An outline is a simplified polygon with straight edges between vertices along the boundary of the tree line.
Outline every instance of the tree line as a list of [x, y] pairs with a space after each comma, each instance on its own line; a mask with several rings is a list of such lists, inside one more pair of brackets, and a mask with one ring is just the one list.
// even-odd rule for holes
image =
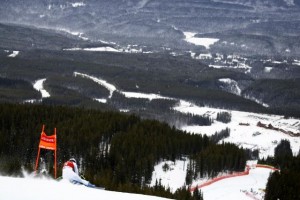
[[288, 200], [292, 199], [296, 200], [300, 200], [300, 171], [299, 173], [300, 165], [300, 150], [298, 155], [294, 156], [291, 149], [290, 142], [287, 140], [281, 140], [277, 147], [275, 149], [274, 153], [274, 157], [269, 157], [265, 160], [261, 160], [260, 162], [266, 164], [270, 164], [280, 169], [280, 171], [276, 171], [270, 175], [267, 184], [266, 189], [265, 200], [274, 200], [272, 199]]
[[205, 177], [209, 178], [213, 178], [217, 176], [221, 172], [226, 172], [226, 173], [235, 171], [244, 171], [245, 167], [246, 161], [249, 158], [244, 150], [237, 147], [235, 144], [224, 143], [220, 145], [211, 145], [207, 148], [199, 153], [195, 154], [192, 158], [187, 170], [186, 180], [186, 184], [191, 184], [193, 179], [197, 179]]

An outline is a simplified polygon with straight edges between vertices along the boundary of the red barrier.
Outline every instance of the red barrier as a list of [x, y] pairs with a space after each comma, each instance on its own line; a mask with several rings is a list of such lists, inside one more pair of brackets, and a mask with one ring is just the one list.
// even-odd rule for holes
[[[202, 184], [195, 187], [190, 188], [190, 192], [193, 192], [196, 188], [200, 188], [199, 189], [212, 184], [218, 181], [229, 178], [237, 177], [242, 176], [249, 175], [250, 169], [250, 168], [247, 164], [246, 166], [246, 170], [243, 172], [238, 172], [231, 174], [218, 177], [212, 179]], [[273, 166], [258, 164], [256, 164], [255, 167], [261, 168], [265, 168], [270, 169], [274, 171], [278, 171], [279, 169], [273, 167]]]
[[278, 171], [280, 170], [274, 167], [269, 165], [257, 164], [256, 163], [256, 167], [263, 168], [264, 168], [270, 169], [274, 171]]

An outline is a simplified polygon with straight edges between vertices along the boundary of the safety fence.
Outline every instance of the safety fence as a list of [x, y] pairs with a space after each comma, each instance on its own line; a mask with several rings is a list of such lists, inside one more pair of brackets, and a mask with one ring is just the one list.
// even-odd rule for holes
[[[247, 164], [245, 171], [243, 172], [237, 172], [230, 174], [214, 178], [206, 182], [201, 184], [194, 187], [191, 187], [190, 190], [192, 192], [197, 188], [201, 189], [202, 188], [206, 186], [210, 185], [218, 181], [225, 179], [236, 177], [244, 176], [249, 174], [251, 168]], [[255, 164], [257, 165], [252, 165], [251, 167], [260, 168], [265, 168], [270, 169], [274, 171], [280, 170], [269, 165]]]

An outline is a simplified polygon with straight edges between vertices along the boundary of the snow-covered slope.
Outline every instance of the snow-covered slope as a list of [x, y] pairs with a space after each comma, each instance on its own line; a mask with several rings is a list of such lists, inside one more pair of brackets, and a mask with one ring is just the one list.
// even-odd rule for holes
[[[231, 129], [230, 136], [222, 141], [231, 142], [245, 148], [254, 149], [259, 149], [260, 158], [274, 155], [274, 149], [283, 138], [290, 141], [292, 150], [295, 155], [299, 152], [300, 146], [300, 138], [289, 135], [277, 130], [268, 129], [257, 126], [258, 122], [268, 125], [270, 124], [275, 127], [286, 131], [290, 131], [296, 133], [300, 133], [300, 120], [291, 118], [287, 120], [284, 116], [276, 115], [271, 115], [255, 113], [237, 111], [197, 106], [189, 102], [184, 101], [180, 101], [180, 104], [173, 109], [185, 113], [191, 113], [197, 115], [203, 115], [214, 119], [214, 123], [210, 126], [183, 126], [182, 129], [186, 131], [201, 134], [213, 135], [216, 131], [220, 131], [227, 128]], [[218, 112], [228, 112], [232, 114], [231, 121], [226, 124], [215, 120]]]
[[203, 196], [205, 200], [215, 200], [219, 199], [226, 200], [240, 199], [247, 200], [256, 200], [263, 199], [264, 194], [264, 190], [266, 186], [268, 178], [272, 170], [264, 168], [257, 168], [250, 170], [249, 175], [231, 178], [222, 180], [208, 186], [202, 188]]
[[92, 200], [100, 200], [98, 199], [107, 200], [161, 200], [165, 198], [135, 194], [107, 191], [99, 189], [94, 189], [79, 185], [74, 185], [68, 182], [63, 181], [59, 182], [52, 180], [47, 179], [27, 178], [16, 178], [0, 176], [0, 199], [3, 200], [58, 200], [62, 199], [83, 200], [87, 199]]
[[[210, 179], [204, 178], [198, 180], [194, 180], [191, 187], [192, 188], [202, 185], [201, 190], [203, 193], [205, 200], [214, 200], [218, 199], [222, 200], [243, 199], [243, 200], [252, 199], [260, 200], [263, 199], [264, 193], [269, 175], [275, 171], [273, 169], [256, 166], [257, 161], [248, 161], [247, 164], [250, 168], [249, 170], [249, 174], [233, 177], [228, 178], [211, 183], [206, 185], [207, 182], [211, 181]], [[175, 191], [180, 187], [184, 186], [185, 181], [185, 177], [187, 170], [187, 166], [190, 160], [186, 159], [180, 160], [176, 160], [175, 162], [169, 161], [164, 161], [156, 165], [154, 171], [152, 175], [152, 181], [150, 185], [154, 186], [157, 181], [166, 187], [169, 187], [171, 191]], [[166, 164], [168, 167], [163, 168]]]

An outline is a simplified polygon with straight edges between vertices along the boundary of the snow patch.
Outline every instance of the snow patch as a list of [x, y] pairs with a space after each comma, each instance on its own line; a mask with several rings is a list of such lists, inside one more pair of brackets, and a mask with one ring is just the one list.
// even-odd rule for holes
[[300, 61], [298, 60], [293, 60], [295, 61], [291, 64], [296, 65], [300, 66]]
[[229, 78], [223, 78], [218, 80], [220, 81], [220, 82], [226, 85], [225, 87], [221, 87], [225, 90], [237, 95], [241, 95], [241, 89], [239, 87], [237, 82], [236, 81]]
[[83, 2], [74, 2], [76, 3], [71, 3], [71, 6], [74, 7], [82, 7], [87, 5]]
[[[82, 39], [84, 40], [88, 40], [90, 39], [86, 37], [85, 38], [84, 33], [72, 31], [68, 30], [64, 28], [59, 28], [56, 30], [68, 33], [72, 35], [77, 36]], [[76, 49], [75, 47], [74, 49]]]
[[207, 49], [211, 48], [209, 47], [220, 40], [216, 38], [199, 38], [194, 36], [198, 33], [190, 32], [183, 32], [185, 36], [185, 39], [184, 40], [190, 43], [197, 45], [203, 46]]
[[[163, 186], [170, 188], [171, 192], [175, 192], [177, 189], [182, 187], [185, 183], [186, 172], [187, 166], [189, 162], [185, 157], [183, 160], [176, 160], [175, 162], [171, 161], [163, 161], [156, 165], [152, 174], [152, 177], [150, 186], [155, 186], [157, 180], [158, 184], [160, 181]], [[165, 165], [166, 169], [164, 172], [163, 166]]]
[[265, 103], [260, 100], [255, 98], [256, 97], [248, 96], [244, 96], [244, 98], [248, 99], [257, 103], [267, 108], [268, 106], [269, 108], [269, 105]]
[[138, 98], [149, 99], [150, 101], [154, 99], [171, 99], [173, 98], [166, 97], [159, 95], [151, 93], [153, 94], [149, 94], [136, 92], [127, 92], [121, 91], [121, 93], [125, 95], [126, 98]]
[[111, 98], [113, 94], [113, 92], [117, 90], [115, 86], [109, 83], [104, 80], [100, 79], [96, 77], [81, 73], [77, 72], [74, 72], [74, 75], [75, 77], [78, 76], [85, 78], [91, 79], [93, 81], [101, 85], [110, 91], [110, 94], [108, 98]]
[[14, 51], [9, 55], [7, 56], [9, 57], [16, 57], [19, 53], [19, 51]]
[[33, 86], [34, 88], [41, 93], [43, 99], [44, 98], [50, 97], [49, 91], [48, 93], [44, 88], [43, 85], [46, 80], [46, 78], [38, 80], [33, 84]]
[[102, 103], [107, 103], [107, 99], [101, 98], [94, 98], [94, 100], [99, 102]]
[[118, 110], [121, 112], [125, 112], [126, 113], [130, 111], [129, 109], [122, 109]]
[[77, 72], [74, 72], [74, 76], [81, 76], [81, 77], [90, 79], [99, 84], [103, 86], [109, 90], [110, 92], [109, 98], [111, 98], [114, 91], [118, 92], [128, 98], [142, 98], [151, 100], [156, 99], [172, 99], [174, 98], [166, 97], [156, 94], [151, 94], [135, 92], [129, 92], [117, 90], [117, 88], [113, 85], [109, 83], [104, 80], [85, 74]]
[[120, 52], [120, 51], [114, 48], [110, 47], [106, 46], [108, 47], [101, 47], [87, 48], [83, 48], [82, 50], [86, 51], [90, 51], [105, 52]]
[[274, 67], [265, 67], [264, 70], [265, 73], [270, 73], [273, 68]]

